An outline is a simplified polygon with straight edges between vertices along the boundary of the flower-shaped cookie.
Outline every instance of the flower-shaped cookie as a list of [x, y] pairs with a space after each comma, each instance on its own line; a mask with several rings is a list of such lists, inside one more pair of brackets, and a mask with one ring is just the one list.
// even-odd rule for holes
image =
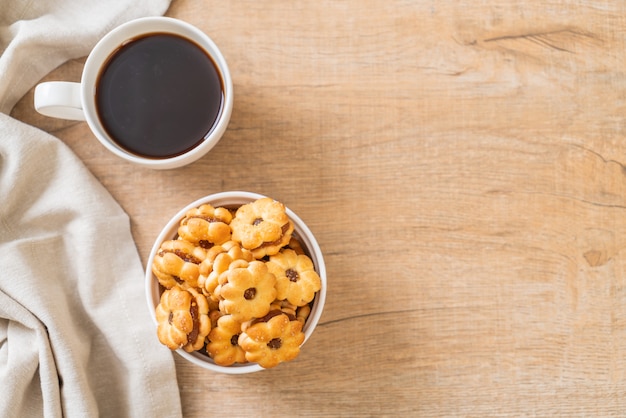
[[190, 288], [186, 290], [176, 287], [163, 291], [159, 304], [156, 309], [156, 319], [158, 323], [157, 335], [161, 343], [173, 350], [181, 348], [188, 352], [198, 350], [203, 347], [205, 340], [211, 329], [211, 325], [208, 313], [209, 308], [205, 296]]
[[270, 314], [272, 314], [276, 311], [280, 311], [283, 313], [287, 314], [290, 320], [296, 319], [296, 313], [297, 307], [287, 301], [283, 300], [279, 300], [277, 299], [271, 304], [270, 309]]
[[228, 366], [237, 363], [243, 363], [247, 362], [244, 350], [238, 344], [238, 339], [241, 332], [241, 324], [233, 319], [232, 315], [223, 315], [217, 320], [217, 324], [211, 331], [208, 338], [209, 342], [206, 347], [207, 351], [217, 365]]
[[219, 281], [224, 283], [219, 285], [220, 309], [227, 314], [231, 314], [236, 321], [244, 322], [254, 318], [262, 317], [269, 312], [271, 303], [275, 300], [276, 292], [275, 285], [276, 279], [274, 275], [268, 271], [265, 263], [256, 260], [248, 263], [244, 260], [238, 260], [230, 264], [228, 270], [220, 275]]
[[243, 247], [251, 251], [258, 260], [265, 256], [276, 254], [281, 248], [289, 243], [294, 228], [293, 224], [287, 216], [285, 206], [281, 203], [270, 198], [261, 198], [251, 203], [243, 205], [238, 209], [230, 225], [232, 232], [232, 239], [241, 243]]
[[178, 229], [178, 233], [181, 238], [193, 244], [198, 245], [204, 248], [209, 248], [216, 244], [221, 244], [229, 240], [231, 236], [230, 223], [232, 219], [232, 215], [230, 211], [224, 208], [215, 208], [207, 203], [199, 207], [189, 210], [181, 221]]
[[242, 248], [236, 241], [228, 241], [220, 245], [217, 245], [208, 250], [205, 260], [199, 265], [200, 273], [198, 280], [198, 285], [205, 295], [209, 296], [213, 300], [218, 301], [220, 300], [215, 290], [218, 285], [218, 277], [229, 268], [230, 264], [236, 260], [244, 260], [248, 262], [253, 261], [254, 258], [251, 252]]
[[289, 242], [284, 248], [288, 248], [293, 250], [298, 254], [305, 254], [305, 252], [300, 241], [295, 237], [294, 238], [293, 234]]
[[206, 251], [203, 249], [183, 240], [169, 240], [163, 242], [153, 261], [152, 270], [161, 285], [168, 289], [178, 285], [183, 288], [196, 287], [199, 274], [199, 264], [203, 261], [206, 256]]
[[299, 255], [294, 250], [288, 249], [284, 249], [279, 253], [270, 257], [267, 263], [268, 270], [276, 276], [277, 299], [281, 300], [285, 300], [297, 306], [304, 306], [313, 300], [316, 292], [320, 290], [321, 286], [321, 280], [314, 268], [314, 264], [310, 258], [303, 254]]
[[290, 321], [289, 317], [285, 314], [278, 311], [278, 314], [270, 318], [265, 322], [258, 322], [251, 325], [240, 335], [238, 343], [246, 353], [246, 359], [251, 362], [257, 362], [262, 368], [269, 368], [277, 366], [279, 363], [292, 360], [299, 355], [300, 346], [303, 342], [305, 337], [302, 331], [302, 323], [297, 320]]
[[296, 319], [302, 323], [304, 325], [311, 312], [311, 308], [309, 305], [305, 305], [298, 308], [297, 307], [296, 314]]

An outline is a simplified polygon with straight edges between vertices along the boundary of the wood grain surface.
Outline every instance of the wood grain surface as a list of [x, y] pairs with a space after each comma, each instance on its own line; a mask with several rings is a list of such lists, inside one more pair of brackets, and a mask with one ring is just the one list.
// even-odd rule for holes
[[[14, 109], [13, 116], [50, 132], [69, 145], [129, 214], [137, 247], [143, 261], [162, 226], [182, 207], [204, 195], [227, 190], [246, 190], [269, 195], [285, 203], [309, 225], [324, 252], [329, 280], [327, 302], [319, 327], [294, 362], [247, 376], [218, 375], [175, 358], [185, 416], [471, 416], [624, 416], [626, 403], [626, 2], [603, 0], [453, 1], [401, 0], [323, 0], [311, 2], [174, 0], [167, 14], [188, 21], [205, 31], [219, 46], [230, 66], [236, 92], [232, 120], [222, 141], [202, 160], [182, 169], [154, 171], [130, 165], [107, 153], [83, 123], [53, 120], [34, 113], [31, 92]], [[79, 80], [84, 60], [75, 60], [54, 71], [46, 79]]]

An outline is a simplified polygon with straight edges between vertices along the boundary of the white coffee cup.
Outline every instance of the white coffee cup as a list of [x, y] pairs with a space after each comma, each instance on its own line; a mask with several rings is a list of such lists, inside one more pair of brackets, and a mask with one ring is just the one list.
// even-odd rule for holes
[[[216, 45], [207, 35], [197, 28], [183, 21], [167, 17], [149, 17], [133, 20], [121, 25], [107, 34], [98, 42], [89, 55], [85, 63], [80, 83], [60, 81], [45, 82], [36, 86], [34, 100], [36, 110], [43, 115], [64, 119], [86, 121], [93, 133], [103, 146], [116, 155], [130, 162], [156, 169], [168, 169], [180, 167], [191, 163], [199, 159], [215, 146], [225, 132], [231, 116], [233, 104], [233, 86], [227, 63]], [[162, 156], [148, 156], [141, 153], [131, 151], [122, 146], [109, 134], [107, 129], [103, 126], [96, 101], [96, 91], [102, 72], [116, 53], [134, 40], [155, 35], [167, 34], [186, 39], [202, 49], [212, 62], [220, 77], [222, 94], [220, 107], [215, 121], [206, 134], [202, 135], [194, 146], [174, 155]]]

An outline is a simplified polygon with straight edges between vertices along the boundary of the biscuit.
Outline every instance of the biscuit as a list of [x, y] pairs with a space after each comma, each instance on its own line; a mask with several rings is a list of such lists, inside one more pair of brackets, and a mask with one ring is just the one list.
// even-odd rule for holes
[[199, 350], [204, 346], [205, 340], [211, 329], [211, 324], [208, 314], [209, 308], [205, 296], [190, 288], [186, 290], [176, 287], [163, 291], [159, 304], [156, 309], [157, 335], [160, 342], [173, 350], [181, 348], [188, 352]]
[[287, 301], [283, 300], [275, 300], [270, 307], [270, 312], [278, 310], [283, 313], [287, 314], [290, 320], [296, 319], [296, 313], [297, 307]]
[[209, 296], [212, 300], [219, 301], [220, 299], [216, 289], [219, 283], [218, 279], [221, 274], [228, 270], [228, 268], [235, 260], [243, 260], [249, 262], [255, 260], [251, 252], [242, 247], [236, 241], [228, 241], [223, 244], [216, 246], [207, 251], [207, 256], [200, 266], [200, 275], [198, 279], [198, 284], [205, 295]]
[[162, 243], [159, 250], [153, 259], [152, 270], [161, 285], [168, 289], [178, 285], [183, 288], [196, 287], [199, 274], [199, 264], [203, 261], [206, 256], [206, 251], [203, 249], [183, 240], [169, 240]]
[[208, 337], [209, 341], [206, 348], [207, 352], [217, 365], [229, 366], [235, 363], [247, 363], [244, 350], [238, 345], [238, 339], [241, 332], [241, 324], [230, 315], [223, 315], [217, 320], [217, 324], [211, 331]]
[[219, 287], [219, 295], [221, 299], [219, 305], [222, 312], [229, 314], [238, 322], [244, 322], [254, 318], [262, 317], [269, 312], [271, 303], [275, 300], [276, 292], [275, 286], [276, 280], [275, 276], [269, 272], [265, 263], [256, 260], [248, 263], [244, 260], [237, 260], [229, 266], [228, 270], [221, 274], [219, 280], [224, 282]]
[[298, 254], [305, 254], [305, 252], [300, 241], [294, 236], [292, 235], [289, 242], [288, 243], [284, 248], [288, 248], [293, 250]]
[[311, 306], [309, 305], [303, 305], [305, 306], [298, 307], [296, 311], [296, 319], [301, 322], [304, 325], [311, 312]]
[[261, 198], [253, 202], [243, 205], [237, 210], [233, 219], [230, 224], [233, 240], [240, 242], [243, 247], [251, 251], [258, 260], [265, 256], [276, 254], [281, 248], [289, 243], [294, 227], [287, 214], [283, 204], [270, 198]]
[[223, 243], [231, 239], [231, 230], [229, 225], [232, 219], [232, 215], [230, 211], [222, 207], [215, 208], [207, 203], [199, 207], [189, 210], [181, 221], [178, 229], [178, 233], [181, 238], [191, 243], [208, 249], [214, 245]]
[[264, 322], [257, 322], [249, 326], [239, 337], [238, 343], [245, 352], [245, 356], [248, 361], [257, 363], [264, 368], [272, 368], [283, 362], [292, 360], [298, 356], [300, 350], [300, 346], [304, 341], [305, 336], [302, 330], [302, 323], [297, 320], [290, 321], [286, 314], [278, 312], [278, 314], [270, 318]]
[[294, 250], [289, 249], [285, 249], [277, 254], [270, 257], [267, 263], [268, 270], [276, 276], [276, 281], [277, 299], [282, 300], [286, 300], [290, 303], [297, 306], [304, 306], [313, 300], [316, 292], [320, 290], [321, 286], [321, 280], [314, 268], [314, 264], [310, 258], [303, 254], [298, 255]]
[[228, 241], [225, 243], [212, 247], [207, 253], [205, 260], [200, 264], [199, 268], [200, 274], [198, 280], [198, 285], [204, 294], [216, 301], [220, 300], [216, 290], [219, 276], [228, 269], [231, 263], [236, 260], [244, 260], [248, 262], [255, 260], [251, 252], [240, 247], [239, 243], [232, 241]]
[[211, 329], [215, 328], [217, 326], [217, 322], [222, 315], [223, 317], [223, 315], [219, 310], [218, 306], [213, 307], [211, 301], [208, 297], [207, 300], [209, 303], [209, 318], [211, 322]]

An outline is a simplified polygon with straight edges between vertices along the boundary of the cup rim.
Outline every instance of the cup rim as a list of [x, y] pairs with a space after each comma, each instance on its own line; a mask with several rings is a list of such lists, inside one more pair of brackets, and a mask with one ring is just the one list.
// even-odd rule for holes
[[[148, 307], [154, 325], [158, 325], [155, 314], [155, 309], [159, 302], [159, 285], [151, 270], [154, 258], [162, 242], [175, 236], [175, 232], [181, 220], [188, 211], [207, 203], [215, 207], [245, 204], [267, 196], [256, 193], [244, 191], [229, 191], [211, 194], [198, 199], [178, 211], [166, 224], [157, 236], [150, 251], [145, 270], [145, 294]], [[307, 319], [303, 329], [305, 337], [301, 347], [308, 341], [318, 324], [325, 306], [327, 287], [326, 267], [320, 247], [312, 232], [304, 222], [289, 208], [285, 206], [287, 215], [294, 224], [294, 232], [302, 242], [303, 246], [307, 249], [322, 283], [321, 289], [317, 292], [310, 315]], [[189, 353], [179, 348], [176, 353], [190, 362], [206, 369], [228, 374], [245, 374], [260, 371], [265, 369], [256, 363], [247, 363], [238, 365], [224, 366], [217, 365], [209, 357], [198, 352]]]
[[[81, 100], [85, 119], [93, 133], [101, 144], [115, 155], [125, 160], [139, 165], [156, 169], [168, 169], [180, 167], [194, 162], [202, 157], [217, 144], [225, 132], [231, 118], [234, 99], [232, 79], [228, 65], [219, 48], [209, 36], [197, 27], [183, 20], [164, 16], [154, 16], [134, 19], [117, 26], [102, 37], [93, 48], [87, 58], [82, 72], [80, 84]], [[127, 151], [118, 146], [109, 136], [104, 129], [97, 114], [95, 103], [95, 88], [102, 66], [117, 49], [129, 39], [145, 33], [160, 33], [173, 33], [189, 39], [202, 48], [213, 60], [221, 76], [223, 83], [224, 102], [217, 120], [204, 140], [192, 149], [180, 155], [167, 158], [157, 158], [143, 157]]]

